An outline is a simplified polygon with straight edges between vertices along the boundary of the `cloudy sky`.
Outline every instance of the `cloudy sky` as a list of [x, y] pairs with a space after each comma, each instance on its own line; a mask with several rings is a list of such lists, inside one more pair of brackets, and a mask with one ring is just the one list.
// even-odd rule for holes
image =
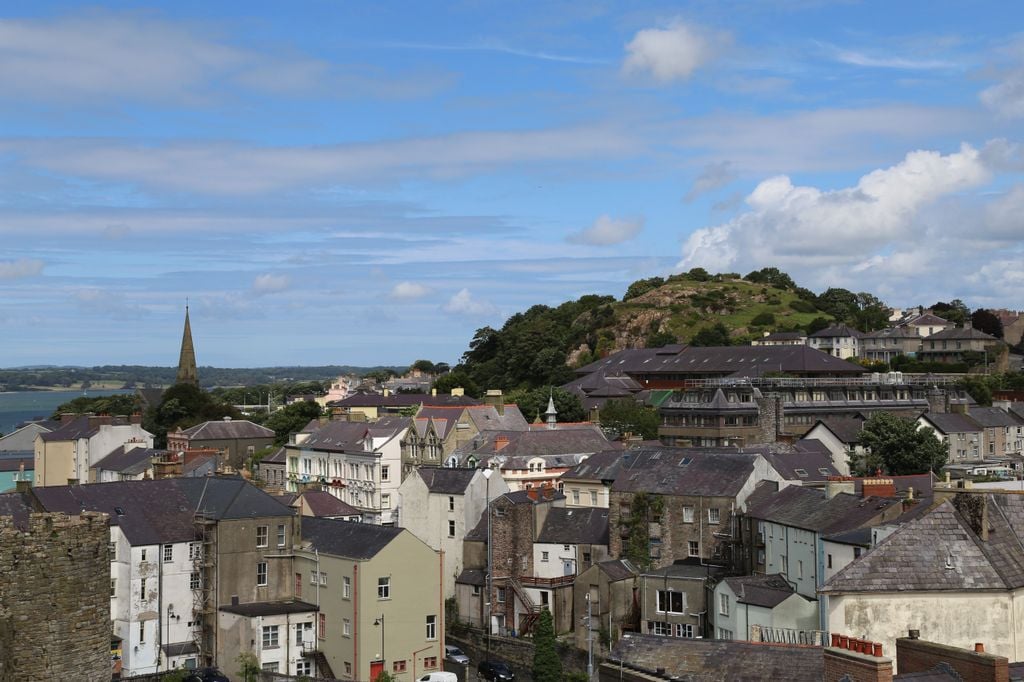
[[185, 301], [189, 300], [200, 365], [405, 364], [419, 358], [456, 362], [475, 331], [536, 303], [554, 304], [589, 293], [621, 295], [631, 280], [698, 267], [743, 273], [774, 264], [816, 292], [833, 285], [872, 292], [898, 307], [961, 298], [973, 307], [1024, 307], [1024, 32], [1024, 6], [1006, 2], [753, 0], [678, 2], [450, 2], [133, 2], [97, 5], [66, 2], [8, 3], [0, 28], [0, 364], [175, 364]]

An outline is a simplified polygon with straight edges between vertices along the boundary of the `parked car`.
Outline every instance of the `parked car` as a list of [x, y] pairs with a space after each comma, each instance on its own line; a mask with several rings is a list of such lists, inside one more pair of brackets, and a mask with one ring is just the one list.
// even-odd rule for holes
[[465, 665], [469, 665], [469, 658], [459, 647], [452, 645], [445, 645], [445, 660], [449, 662]]
[[485, 680], [488, 682], [514, 682], [515, 676], [508, 664], [504, 662], [491, 660], [492, 661], [481, 661], [478, 666], [477, 673], [478, 679]]

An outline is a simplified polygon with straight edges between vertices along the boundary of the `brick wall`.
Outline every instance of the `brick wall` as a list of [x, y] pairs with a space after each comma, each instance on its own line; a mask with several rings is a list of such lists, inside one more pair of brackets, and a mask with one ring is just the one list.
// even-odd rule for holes
[[833, 634], [832, 645], [824, 650], [824, 682], [893, 682], [893, 670], [892, 659], [881, 655], [882, 649], [880, 644]]
[[[491, 512], [492, 569], [494, 578], [493, 583], [494, 592], [491, 601], [495, 613], [504, 613], [506, 628], [517, 629], [519, 624], [515, 622], [516, 596], [511, 588], [507, 587], [506, 578], [517, 579], [521, 576], [533, 576], [534, 504], [513, 504], [505, 498], [499, 498], [493, 502]], [[504, 602], [499, 602], [497, 597], [498, 587], [506, 587]]]
[[896, 639], [897, 653], [897, 668], [900, 673], [920, 672], [930, 670], [941, 664], [947, 665], [957, 672], [965, 682], [1007, 682], [1009, 678], [1008, 658], [979, 651], [973, 651], [908, 637]]
[[0, 681], [102, 680], [111, 678], [110, 570], [108, 550], [109, 534], [107, 515], [87, 512], [73, 518], [63, 514], [31, 514], [27, 531], [15, 527], [11, 518], [0, 517], [0, 618]]

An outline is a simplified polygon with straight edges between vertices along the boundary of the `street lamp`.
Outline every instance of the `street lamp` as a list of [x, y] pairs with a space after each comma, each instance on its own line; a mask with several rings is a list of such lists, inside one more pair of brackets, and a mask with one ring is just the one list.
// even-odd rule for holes
[[489, 507], [490, 502], [489, 489], [489, 480], [493, 473], [493, 469], [486, 467], [482, 472], [485, 479], [485, 512], [487, 516], [486, 532], [487, 536], [486, 581], [487, 594], [485, 604], [486, 628], [486, 660], [490, 660], [490, 651], [492, 620], [491, 606], [492, 592], [492, 578], [491, 574], [492, 554], [491, 527], [491, 517]]
[[588, 652], [587, 675], [589, 682], [593, 682], [593, 662], [592, 639], [593, 630], [592, 625], [592, 604], [589, 590], [585, 596], [587, 607], [587, 640]]
[[383, 613], [374, 621], [374, 625], [380, 627], [381, 635], [381, 645], [380, 658], [382, 669], [384, 672], [385, 664], [384, 644], [385, 642], [385, 617]]

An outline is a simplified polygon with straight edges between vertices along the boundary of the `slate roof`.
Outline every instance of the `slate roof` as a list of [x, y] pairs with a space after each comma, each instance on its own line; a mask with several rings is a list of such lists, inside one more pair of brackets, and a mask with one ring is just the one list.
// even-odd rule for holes
[[368, 560], [373, 558], [401, 533], [406, 531], [402, 528], [382, 526], [332, 519], [304, 517], [302, 521], [302, 535], [304, 542], [308, 542], [311, 549], [315, 549], [324, 554], [355, 560]]
[[574, 480], [586, 480], [613, 481], [621, 467], [624, 450], [620, 449], [613, 449], [594, 453], [570, 470], [562, 474], [561, 480], [565, 481]]
[[770, 645], [733, 640], [696, 639], [627, 634], [615, 646], [608, 659], [609, 664], [615, 666], [621, 661], [625, 667], [654, 675], [663, 668], [665, 680], [675, 678], [688, 682], [762, 682], [766, 680], [785, 680], [789, 682], [820, 682], [824, 677], [824, 661], [822, 647], [787, 645]]
[[0, 517], [12, 517], [15, 526], [22, 530], [28, 530], [28, 525], [29, 515], [33, 510], [31, 502], [27, 494], [15, 492], [9, 493], [0, 493]]
[[218, 456], [215, 452], [210, 454], [198, 455], [193, 457], [182, 466], [182, 476], [186, 477], [205, 476], [216, 472]]
[[1022, 425], [1022, 420], [1002, 409], [995, 407], [971, 407], [968, 416], [979, 425], [985, 428], [1016, 427]]
[[27, 453], [28, 456], [22, 457], [0, 458], [0, 472], [19, 471], [23, 465], [26, 472], [34, 472], [34, 458], [31, 453]]
[[314, 517], [361, 516], [361, 511], [325, 491], [308, 490], [300, 494]]
[[587, 544], [608, 545], [609, 536], [608, 510], [604, 508], [580, 508], [554, 508], [549, 510], [535, 542], [551, 544]]
[[324, 425], [313, 433], [298, 446], [302, 449], [335, 452], [369, 451], [366, 439], [369, 433], [368, 424], [364, 422], [332, 421]]
[[576, 370], [581, 375], [601, 370], [632, 375], [656, 375], [661, 373], [686, 376], [753, 377], [780, 370], [788, 374], [803, 375], [863, 375], [865, 368], [803, 345], [781, 345], [777, 346], [750, 346], [694, 347], [672, 346], [661, 349], [633, 349], [620, 351]]
[[429, 492], [438, 494], [453, 495], [460, 495], [465, 494], [466, 490], [478, 470], [469, 468], [419, 467], [417, 472], [426, 485]]
[[286, 449], [282, 446], [269, 455], [261, 459], [260, 463], [275, 464], [287, 464], [287, 454]]
[[398, 408], [419, 405], [480, 405], [481, 401], [465, 396], [440, 395], [400, 393], [385, 396], [380, 394], [362, 393], [356, 393], [340, 400], [328, 402], [329, 406], [346, 408], [359, 407]]
[[[760, 453], [777, 472], [786, 480], [810, 482], [826, 481], [829, 477], [840, 476], [839, 472], [832, 463], [831, 454], [819, 440], [812, 439], [795, 442], [789, 451], [767, 448]], [[742, 452], [756, 451], [756, 448], [744, 448]]]
[[[39, 437], [46, 442], [59, 442], [89, 438], [100, 432], [100, 425], [95, 418], [90, 423], [90, 417], [84, 415], [75, 418], [52, 431], [39, 433]], [[116, 416], [111, 418], [111, 425], [116, 426], [128, 425], [130, 422], [126, 417]]]
[[869, 523], [880, 514], [895, 505], [903, 506], [899, 498], [862, 497], [845, 493], [840, 493], [827, 500], [825, 490], [800, 486], [788, 486], [779, 491], [772, 482], [761, 482], [747, 500], [746, 516], [753, 518], [825, 534], [831, 534], [860, 527]]
[[190, 541], [195, 537], [194, 518], [197, 509], [213, 520], [291, 516], [295, 512], [243, 479], [236, 477], [204, 477], [200, 478], [174, 478], [33, 488], [32, 493], [44, 510], [77, 514], [84, 509], [110, 514], [110, 524], [119, 526], [131, 545], [147, 545]]
[[486, 582], [486, 571], [481, 569], [463, 569], [463, 570], [456, 579], [456, 583], [480, 586], [484, 586]]
[[92, 469], [116, 472], [129, 475], [135, 475], [140, 474], [151, 468], [153, 458], [162, 456], [168, 452], [163, 450], [139, 447], [134, 447], [126, 452], [123, 445], [115, 449], [109, 454], [91, 467]]
[[223, 420], [207, 421], [184, 430], [182, 433], [188, 437], [190, 441], [274, 438], [276, 434], [273, 430], [246, 420], [225, 419]]
[[695, 495], [733, 497], [738, 494], [753, 472], [756, 455], [748, 454], [703, 451], [691, 448], [640, 448], [626, 451], [620, 471], [611, 489], [618, 492], [647, 492], [666, 495], [687, 496]]
[[979, 340], [996, 342], [1000, 340], [975, 328], [971, 327], [961, 328], [953, 327], [934, 333], [924, 338], [928, 341], [945, 340]]
[[496, 408], [491, 405], [470, 406], [466, 411], [466, 415], [474, 424], [478, 431], [492, 430], [521, 431], [528, 430], [529, 424], [517, 405], [509, 404], [503, 407], [504, 414], [499, 414]]
[[931, 313], [923, 313], [912, 318], [902, 323], [903, 325], [926, 326], [937, 326], [950, 324], [949, 321]]
[[[1024, 555], [1019, 538], [1010, 525], [1000, 521], [1003, 515], [990, 507], [989, 520], [996, 523], [996, 533], [990, 532], [990, 542], [985, 543], [949, 501], [944, 501], [928, 513], [905, 524], [871, 550], [831, 577], [819, 591], [826, 593], [925, 591], [1003, 590], [1024, 586]], [[1022, 500], [1014, 500], [1006, 518], [1024, 517], [1021, 511]], [[1005, 537], [993, 538], [997, 534]]]
[[[507, 458], [564, 455], [590, 454], [615, 448], [597, 425], [589, 424], [583, 428], [573, 429], [553, 429], [542, 428], [537, 430], [515, 431], [482, 431], [472, 441], [457, 449], [455, 453], [462, 461], [470, 455], [475, 455], [479, 459], [486, 456], [497, 455]], [[572, 461], [567, 460], [550, 466], [577, 466], [579, 459]]]
[[896, 327], [889, 327], [870, 332], [862, 333], [861, 338], [866, 341], [883, 340], [894, 338], [915, 339], [920, 340], [922, 337], [913, 329], [907, 326], [898, 326]]
[[223, 605], [219, 607], [219, 611], [235, 614], [251, 618], [255, 617], [314, 612], [319, 611], [319, 606], [299, 600], [287, 600], [271, 602], [255, 602]]
[[771, 609], [795, 594], [795, 588], [786, 579], [783, 574], [757, 575], [734, 577], [723, 579], [736, 596], [737, 602]]
[[854, 444], [859, 442], [861, 430], [865, 419], [857, 416], [845, 417], [836, 416], [819, 419], [811, 430], [820, 425], [829, 430], [839, 440], [843, 443], [849, 445]]
[[968, 416], [958, 413], [941, 413], [929, 412], [920, 416], [929, 423], [937, 431], [943, 434], [960, 433], [976, 433], [982, 430], [981, 426]]
[[609, 560], [600, 562], [597, 564], [600, 570], [606, 574], [609, 581], [613, 582], [632, 578], [636, 577], [639, 573], [635, 567], [626, 559], [619, 559], [617, 560]]
[[831, 325], [810, 335], [810, 338], [860, 338], [863, 336], [862, 332], [844, 324]]

